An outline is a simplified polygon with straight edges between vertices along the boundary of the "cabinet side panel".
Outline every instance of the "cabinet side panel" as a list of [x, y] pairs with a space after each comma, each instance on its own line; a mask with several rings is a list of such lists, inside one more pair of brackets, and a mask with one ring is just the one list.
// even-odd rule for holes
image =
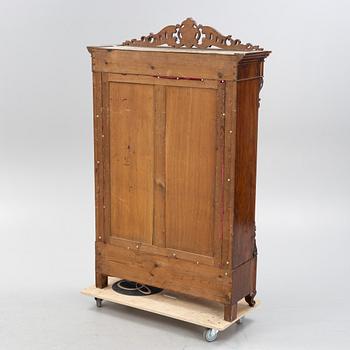
[[258, 111], [259, 95], [260, 84], [261, 82], [260, 75], [260, 62], [251, 62], [238, 66], [237, 99], [236, 143], [235, 178], [235, 199], [234, 216], [233, 267], [237, 266], [249, 260], [254, 256], [255, 244], [255, 212], [256, 178], [257, 146]]
[[154, 133], [153, 129], [154, 113], [154, 103], [153, 86], [149, 85], [122, 83], [112, 83], [110, 85], [110, 174], [111, 216], [111, 236], [147, 243], [152, 243], [153, 223], [153, 180], [154, 158]]
[[216, 107], [217, 95], [215, 89], [207, 89], [176, 87], [166, 87], [166, 94], [166, 223], [166, 247], [182, 250], [205, 255], [213, 256], [213, 243], [215, 195], [216, 137]]

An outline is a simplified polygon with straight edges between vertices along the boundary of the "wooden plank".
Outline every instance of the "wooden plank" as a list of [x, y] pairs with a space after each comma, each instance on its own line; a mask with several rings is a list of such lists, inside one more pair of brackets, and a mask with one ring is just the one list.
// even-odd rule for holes
[[187, 251], [204, 255], [213, 256], [213, 244], [215, 193], [215, 168], [216, 112], [216, 90], [191, 88], [166, 87], [166, 112], [167, 116], [166, 127], [166, 240], [166, 247]]
[[225, 109], [225, 83], [222, 79], [219, 84], [216, 96], [216, 134], [215, 147], [216, 151], [215, 158], [215, 201], [214, 228], [213, 245], [215, 264], [221, 267], [222, 261], [223, 228], [224, 210], [224, 194], [223, 190], [224, 186], [224, 155], [225, 137], [224, 133], [225, 123], [224, 113]]
[[166, 257], [155, 254], [148, 254], [138, 249], [129, 249], [115, 246], [110, 244], [96, 243], [97, 265], [97, 271], [105, 275], [124, 278], [151, 285], [171, 290], [205, 298], [225, 303], [231, 303], [231, 296], [232, 276], [226, 275], [223, 270], [217, 267], [200, 264], [183, 260], [176, 257]]
[[154, 97], [153, 86], [148, 85], [121, 83], [110, 83], [110, 184], [111, 206], [111, 235], [132, 240], [151, 243], [153, 232], [153, 200], [154, 136], [153, 124], [154, 120]]
[[103, 49], [91, 49], [93, 61], [93, 72], [100, 72], [118, 73], [129, 74], [138, 74], [154, 76], [172, 76], [211, 79], [219, 79], [232, 80], [235, 72], [235, 63], [241, 59], [243, 55], [235, 56], [215, 55], [180, 53], [153, 52], [137, 51], [123, 51]]
[[224, 214], [223, 231], [222, 254], [222, 262], [225, 267], [232, 270], [232, 254], [233, 238], [234, 200], [235, 172], [235, 152], [236, 130], [236, 91], [237, 83], [234, 81], [228, 81], [225, 85], [225, 102], [224, 106], [225, 120], [225, 140], [224, 179], [223, 183], [224, 189]]
[[197, 264], [214, 265], [214, 261], [213, 257], [197, 254], [175, 249], [157, 246], [153, 241], [152, 244], [153, 245], [142, 242], [135, 241], [114, 237], [110, 237], [110, 243], [116, 246], [140, 251], [149, 254], [154, 254], [174, 258], [181, 259], [193, 262]]
[[261, 303], [257, 300], [254, 308], [250, 307], [243, 299], [237, 304], [237, 317], [231, 322], [223, 320], [224, 308], [222, 304], [178, 293], [169, 292], [165, 290], [160, 293], [142, 297], [135, 297], [119, 294], [113, 291], [112, 284], [119, 280], [118, 278], [109, 279], [109, 283], [108, 287], [101, 289], [95, 288], [94, 286], [86, 288], [81, 291], [82, 294], [102, 299], [111, 302], [150, 312], [197, 325], [207, 328], [213, 328], [222, 331], [226, 329], [247, 314], [255, 309]]
[[154, 223], [152, 244], [158, 247], [165, 247], [166, 234], [165, 219], [165, 193], [166, 189], [165, 176], [165, 127], [166, 123], [165, 110], [165, 86], [154, 85], [154, 101], [155, 99], [154, 108], [154, 204], [153, 217]]
[[[95, 225], [96, 241], [101, 241], [104, 236], [104, 184], [103, 144], [102, 133], [103, 135], [103, 121], [102, 86], [102, 73], [93, 73], [93, 105], [94, 113], [93, 117], [94, 125], [94, 147], [95, 181]], [[107, 286], [107, 276], [97, 272], [95, 266], [95, 281], [96, 287], [103, 288]], [[94, 260], [97, 267], [97, 259]]]
[[175, 79], [179, 77], [159, 76], [149, 76], [134, 74], [127, 74], [109, 73], [109, 80], [115, 82], [123, 82], [139, 84], [149, 84], [153, 85], [187, 87], [216, 89], [218, 85], [218, 80], [202, 79], [195, 80], [189, 79]]
[[102, 142], [101, 138], [102, 132], [102, 78], [101, 73], [93, 73], [93, 110], [94, 140], [94, 159], [95, 181], [95, 222], [96, 242], [103, 232], [103, 165], [102, 160], [103, 156], [102, 149]]
[[166, 52], [179, 53], [179, 51], [182, 53], [200, 54], [201, 53], [211, 55], [215, 54], [222, 55], [240, 55], [243, 57], [251, 52], [237, 51], [231, 51], [219, 49], [209, 48], [211, 49], [188, 48], [189, 49], [184, 48], [160, 47], [146, 47], [128, 46], [124, 46], [116, 45], [118, 46], [111, 45], [113, 46], [99, 46], [89, 47], [89, 49], [95, 48], [96, 49], [116, 50], [129, 51], [145, 51]]
[[91, 46], [87, 47], [88, 51], [91, 52], [94, 50], [110, 50], [133, 51], [145, 51], [143, 52], [152, 51], [156, 52], [177, 53], [188, 53], [196, 55], [198, 54], [217, 55], [239, 56], [239, 59], [243, 60], [244, 59], [250, 60], [263, 59], [267, 57], [272, 51], [252, 51], [248, 52], [240, 51], [233, 51], [218, 49], [212, 49], [214, 48], [206, 49], [191, 48], [187, 49], [183, 48], [157, 47], [134, 47], [132, 46], [108, 45], [106, 46]]
[[110, 235], [111, 228], [110, 221], [110, 212], [111, 214], [110, 200], [111, 199], [110, 192], [110, 131], [109, 133], [110, 127], [110, 119], [109, 112], [110, 114], [109, 95], [109, 90], [108, 73], [102, 73], [102, 131], [100, 137], [101, 137], [103, 160], [102, 158], [103, 176], [103, 206], [104, 216], [103, 233], [98, 237], [100, 241], [107, 242]]

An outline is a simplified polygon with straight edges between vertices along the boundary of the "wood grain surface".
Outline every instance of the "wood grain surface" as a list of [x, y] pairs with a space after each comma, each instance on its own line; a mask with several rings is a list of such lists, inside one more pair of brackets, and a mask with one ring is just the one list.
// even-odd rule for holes
[[154, 164], [153, 143], [154, 132], [153, 128], [154, 118], [154, 94], [153, 87], [149, 85], [120, 83], [110, 83], [110, 140], [111, 216], [111, 235], [143, 242], [152, 242], [153, 230], [153, 170]]
[[[249, 304], [255, 305], [257, 258], [255, 215], [257, 143], [259, 96], [263, 77], [263, 63], [269, 52], [255, 48], [242, 53], [220, 54], [177, 50], [116, 50], [100, 47], [90, 47], [93, 71], [96, 217], [96, 287], [103, 288], [107, 286], [107, 276], [125, 278], [221, 303], [220, 316], [229, 322], [236, 319], [240, 309], [238, 303], [244, 296]], [[191, 45], [188, 36], [185, 46]]]
[[215, 183], [216, 105], [216, 91], [207, 89], [167, 87], [166, 92], [166, 225], [166, 246], [172, 248], [188, 251], [204, 255], [213, 256], [213, 243]]

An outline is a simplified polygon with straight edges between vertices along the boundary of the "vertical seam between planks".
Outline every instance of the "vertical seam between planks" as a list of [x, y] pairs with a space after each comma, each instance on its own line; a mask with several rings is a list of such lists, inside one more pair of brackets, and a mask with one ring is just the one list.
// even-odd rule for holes
[[[221, 184], [222, 190], [221, 188], [222, 193], [221, 204], [222, 208], [221, 213], [221, 252], [220, 256], [221, 264], [223, 264], [222, 257], [223, 259], [223, 242], [225, 231], [224, 233], [225, 225], [224, 227], [225, 215], [225, 161], [225, 147], [226, 149], [225, 139], [226, 133], [225, 135], [226, 117], [225, 115], [221, 116], [221, 117], [223, 121], [222, 124], [222, 128], [221, 133], [223, 141], [222, 156], [222, 171]], [[223, 82], [221, 87], [222, 93], [221, 114], [224, 114], [226, 109], [225, 102], [225, 98], [226, 82]]]

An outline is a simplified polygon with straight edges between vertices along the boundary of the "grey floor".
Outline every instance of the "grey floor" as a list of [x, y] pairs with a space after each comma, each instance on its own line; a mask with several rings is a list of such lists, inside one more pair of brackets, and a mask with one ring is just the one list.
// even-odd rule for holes
[[[258, 295], [263, 304], [247, 317], [241, 326], [235, 325], [220, 334], [215, 343], [206, 343], [202, 338], [202, 328], [153, 314], [105, 302], [102, 309], [96, 309], [94, 299], [79, 294], [80, 289], [93, 283], [93, 250], [92, 209], [91, 202], [72, 197], [70, 206], [81, 209], [82, 216], [77, 220], [76, 211], [63, 212], [67, 193], [56, 193], [56, 207], [39, 210], [40, 204], [34, 205], [24, 213], [23, 220], [28, 223], [28, 235], [23, 234], [23, 221], [9, 222], [9, 235], [2, 235], [2, 257], [8, 264], [2, 264], [2, 281], [0, 304], [0, 348], [5, 350], [102, 349], [201, 349], [205, 348], [240, 349], [350, 349], [350, 312], [348, 299], [349, 289], [349, 265], [348, 256], [349, 236], [341, 233], [341, 227], [330, 222], [331, 228], [323, 219], [323, 227], [304, 226], [301, 212], [295, 212], [294, 221], [290, 221], [280, 213], [278, 218], [273, 215], [279, 208], [270, 206], [258, 206], [263, 217], [258, 216], [259, 269]], [[43, 219], [38, 227], [39, 217]], [[68, 223], [75, 224], [72, 229]]]

